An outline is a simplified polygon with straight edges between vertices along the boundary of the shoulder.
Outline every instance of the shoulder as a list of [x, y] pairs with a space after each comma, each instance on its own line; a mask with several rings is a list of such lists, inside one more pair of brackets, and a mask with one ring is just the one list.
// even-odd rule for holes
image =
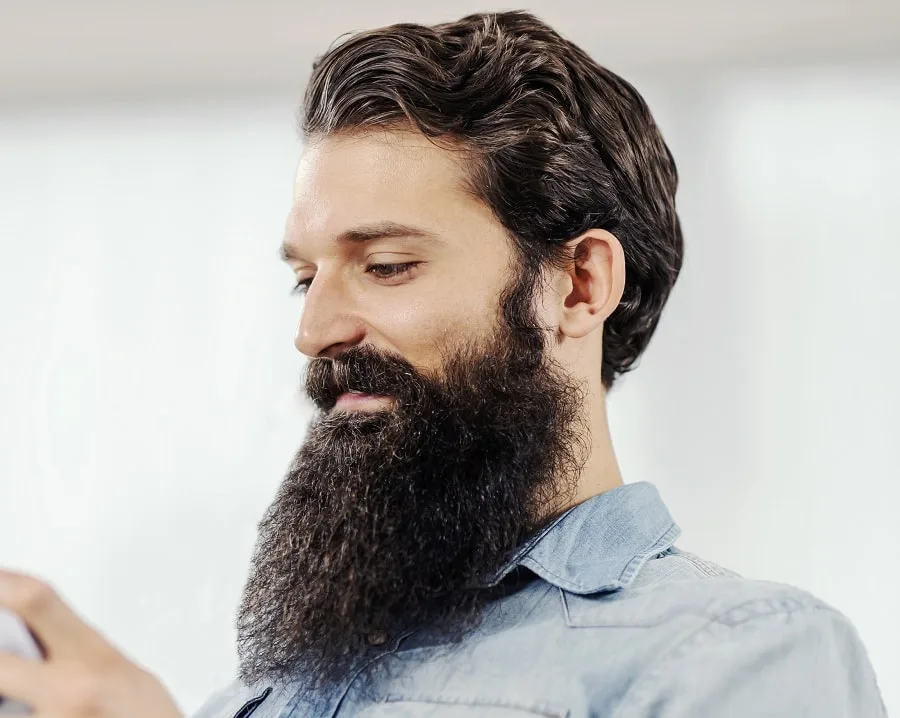
[[[809, 592], [785, 584], [747, 579], [698, 557], [675, 550], [650, 559], [630, 586], [609, 594], [563, 596], [567, 624], [572, 628], [628, 628], [628, 650], [634, 653], [631, 676], [618, 715], [750, 715], [748, 707], [796, 710], [796, 714], [841, 715], [844, 706], [866, 706], [868, 711], [857, 715], [882, 715], [883, 706], [868, 656], [853, 625], [842, 613]], [[653, 712], [666, 705], [664, 712]]]
[[743, 616], [745, 620], [766, 615], [795, 613], [799, 611], [834, 610], [812, 594], [786, 584], [746, 579], [734, 572], [687, 552], [672, 548], [649, 559], [626, 587], [613, 592], [581, 595], [565, 592], [564, 599], [570, 623], [588, 625], [594, 620], [600, 625], [650, 625], [677, 633], [694, 631], [710, 622], [733, 623]]
[[[787, 584], [747, 579], [696, 557], [678, 552], [649, 561], [630, 586], [608, 594], [582, 595], [562, 593], [566, 624], [575, 629], [608, 628], [633, 629], [626, 632], [637, 676], [650, 684], [666, 675], [672, 675], [680, 665], [700, 664], [700, 670], [712, 673], [733, 661], [744, 660], [750, 662], [771, 652], [789, 655], [793, 666], [806, 665], [809, 671], [829, 660], [840, 661], [840, 653], [866, 656], [853, 624], [841, 612], [811, 593]], [[585, 634], [586, 644], [594, 641]]]
[[689, 579], [724, 578], [741, 578], [737, 573], [712, 562], [690, 552], [672, 546], [665, 551], [652, 557], [637, 575], [633, 585], [637, 587], [657, 583]]
[[622, 705], [621, 716], [644, 716], [654, 706], [667, 706], [660, 716], [684, 717], [708, 713], [733, 716], [755, 715], [884, 716], [884, 707], [870, 660], [854, 626], [842, 613], [811, 594], [787, 585], [726, 578], [707, 595], [686, 591], [677, 591], [681, 610], [697, 611], [693, 619], [670, 622], [667, 638], [635, 678]]

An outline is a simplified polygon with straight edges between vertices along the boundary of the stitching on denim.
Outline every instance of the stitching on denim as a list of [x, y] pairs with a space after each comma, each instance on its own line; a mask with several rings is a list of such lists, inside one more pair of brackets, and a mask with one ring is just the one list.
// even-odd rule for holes
[[[659, 552], [664, 545], [678, 536], [678, 526], [673, 522], [659, 538], [647, 550], [636, 555], [626, 563], [625, 567], [614, 581], [608, 584], [612, 588], [618, 588], [631, 580], [650, 557]], [[540, 569], [558, 581], [561, 587], [569, 587], [575, 591], [596, 591], [608, 585], [586, 584], [571, 580], [559, 575], [544, 564], [529, 555], [522, 560], [520, 564], [533, 568]]]
[[[786, 615], [792, 613], [824, 611], [844, 618], [842, 614], [831, 607], [812, 597], [810, 602], [805, 603], [796, 598], [784, 597], [780, 609], [776, 607], [780, 600], [773, 597], [752, 599], [732, 607], [713, 617], [706, 623], [677, 644], [638, 677], [612, 714], [612, 718], [626, 718], [628, 714], [621, 712], [632, 708], [625, 702], [633, 703], [642, 699], [653, 687], [654, 681], [674, 663], [683, 658], [691, 648], [703, 644], [703, 637], [722, 629], [733, 629], [751, 621], [777, 615]], [[756, 604], [768, 604], [771, 610], [753, 612], [747, 608]], [[737, 613], [746, 609], [746, 615], [740, 620], [725, 620], [727, 615]]]
[[389, 694], [384, 698], [383, 703], [397, 703], [404, 702], [440, 705], [451, 705], [476, 708], [483, 707], [496, 707], [522, 711], [534, 715], [542, 716], [546, 718], [566, 718], [570, 715], [568, 709], [540, 703], [532, 704], [526, 704], [501, 698], [491, 699], [454, 698], [441, 696]]
[[716, 575], [712, 568], [707, 563], [696, 556], [688, 552], [683, 552], [679, 555], [689, 564], [700, 571], [705, 577], [712, 577]]

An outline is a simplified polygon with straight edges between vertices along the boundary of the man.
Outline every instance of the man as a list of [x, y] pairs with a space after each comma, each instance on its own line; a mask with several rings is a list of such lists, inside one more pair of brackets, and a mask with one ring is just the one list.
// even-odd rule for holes
[[[304, 389], [319, 411], [260, 529], [259, 543], [237, 617], [240, 679], [209, 699], [200, 718], [332, 716], [617, 716], [877, 716], [885, 714], [871, 666], [853, 628], [842, 615], [806, 593], [786, 586], [750, 581], [675, 548], [679, 531], [651, 484], [623, 484], [608, 429], [604, 397], [619, 376], [632, 368], [648, 344], [682, 264], [682, 236], [675, 208], [676, 166], [644, 102], [634, 89], [528, 13], [476, 15], [432, 28], [403, 24], [357, 35], [333, 48], [316, 64], [305, 98], [303, 129], [308, 142], [298, 170], [282, 253], [305, 299], [295, 344], [310, 359]], [[77, 620], [40, 582], [10, 575], [0, 583], [0, 603], [23, 615], [49, 654], [45, 665], [0, 659], [0, 691], [38, 708], [39, 716], [177, 716], [163, 689]]]

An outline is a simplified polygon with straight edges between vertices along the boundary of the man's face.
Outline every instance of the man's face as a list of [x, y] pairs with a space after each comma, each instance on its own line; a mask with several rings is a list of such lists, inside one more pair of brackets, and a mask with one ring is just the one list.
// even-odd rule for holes
[[[409, 132], [374, 132], [314, 140], [303, 155], [296, 177], [294, 205], [288, 220], [285, 242], [289, 263], [299, 282], [313, 281], [307, 293], [295, 341], [298, 350], [309, 357], [333, 357], [351, 346], [366, 345], [399, 355], [425, 373], [439, 372], [445, 351], [463, 341], [483, 340], [497, 327], [500, 296], [514, 270], [513, 250], [504, 230], [486, 205], [476, 199], [464, 189], [463, 158], [436, 146], [420, 134]], [[374, 408], [378, 401], [347, 402], [347, 408]]]
[[441, 637], [471, 627], [488, 600], [490, 579], [528, 535], [538, 529], [583, 463], [582, 390], [548, 355], [548, 336], [536, 313], [535, 280], [520, 269], [501, 226], [485, 207], [462, 189], [462, 173], [453, 155], [408, 132], [316, 140], [305, 154], [297, 178], [295, 203], [288, 225], [286, 253], [299, 281], [311, 280], [295, 342], [310, 359], [304, 389], [319, 410], [264, 520], [238, 617], [238, 649], [243, 679], [249, 682], [303, 672], [308, 680], [337, 680], [375, 644], [396, 639], [412, 630], [435, 629]]

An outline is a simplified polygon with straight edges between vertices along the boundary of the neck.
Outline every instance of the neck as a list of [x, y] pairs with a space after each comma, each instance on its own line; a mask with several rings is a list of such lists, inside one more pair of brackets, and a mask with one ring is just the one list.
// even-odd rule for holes
[[613, 446], [606, 407], [606, 390], [601, 388], [590, 387], [585, 403], [587, 424], [590, 439], [586, 460], [577, 481], [574, 492], [566, 497], [566, 502], [562, 507], [562, 512], [594, 496], [605, 492], [624, 484]]

